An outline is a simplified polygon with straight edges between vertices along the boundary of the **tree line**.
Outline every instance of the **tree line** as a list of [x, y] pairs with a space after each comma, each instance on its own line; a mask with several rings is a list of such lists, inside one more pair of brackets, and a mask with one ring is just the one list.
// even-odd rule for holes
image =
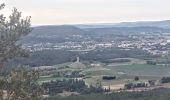
[[66, 97], [55, 96], [47, 98], [45, 99], [48, 100], [169, 100], [170, 96], [169, 93], [170, 95], [170, 89], [167, 89], [162, 88], [158, 89], [155, 89], [150, 91], [134, 92], [119, 92], [107, 94], [92, 94], [88, 95], [90, 94], [82, 95], [73, 95]]
[[57, 95], [59, 93], [63, 93], [64, 91], [71, 92], [76, 92], [82, 94], [100, 93], [109, 92], [109, 90], [107, 89], [103, 89], [101, 85], [100, 84], [95, 86], [89, 85], [91, 86], [87, 86], [83, 80], [74, 79], [70, 79], [68, 80], [59, 80], [47, 82], [42, 83], [41, 87], [45, 89], [43, 90], [45, 90], [47, 94], [52, 95], [50, 96]]

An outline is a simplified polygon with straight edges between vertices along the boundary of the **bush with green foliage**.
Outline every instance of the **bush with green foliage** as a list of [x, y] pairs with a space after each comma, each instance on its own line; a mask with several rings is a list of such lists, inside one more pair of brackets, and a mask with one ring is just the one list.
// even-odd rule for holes
[[170, 89], [157, 89], [149, 91], [135, 92], [121, 92], [106, 94], [94, 94], [78, 95], [73, 95], [66, 97], [55, 96], [47, 98], [45, 99], [48, 100], [169, 100], [170, 96], [169, 93], [170, 95]]

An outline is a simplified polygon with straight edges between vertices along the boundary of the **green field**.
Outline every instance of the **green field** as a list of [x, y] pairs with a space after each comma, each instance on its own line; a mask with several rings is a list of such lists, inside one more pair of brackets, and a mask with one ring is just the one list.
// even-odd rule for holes
[[162, 76], [160, 77], [165, 76], [170, 76], [170, 67], [164, 66], [153, 65], [143, 64], [133, 64], [129, 65], [115, 66], [112, 66], [106, 67], [117, 72], [122, 72], [128, 75], [132, 75], [143, 76]]
[[[101, 80], [103, 86], [104, 85], [113, 85], [126, 83], [132, 81], [133, 81], [135, 76], [139, 76], [140, 80], [141, 81], [145, 81], [153, 79], [155, 80], [159, 80], [163, 77], [166, 76], [170, 76], [170, 67], [164, 66], [153, 65], [143, 64], [126, 64], [128, 65], [111, 66], [104, 66], [104, 69], [108, 69], [106, 70], [100, 70], [100, 68], [94, 68], [97, 70], [86, 71], [86, 74], [89, 76], [91, 76], [91, 78], [88, 78], [84, 80], [89, 84], [93, 84], [94, 86], [97, 80]], [[106, 81], [102, 80], [102, 76], [105, 75], [112, 75], [117, 77], [117, 79], [115, 80], [110, 81]]]
[[[134, 81], [134, 77], [139, 75], [140, 81], [145, 81], [153, 79], [155, 80], [159, 80], [163, 77], [166, 76], [170, 76], [170, 67], [165, 66], [151, 65], [145, 64], [144, 65], [145, 61], [136, 59], [132, 59], [132, 62], [124, 63], [113, 63], [106, 65], [108, 64], [103, 64], [102, 66], [94, 67], [88, 67], [85, 69], [79, 70], [83, 73], [84, 73], [86, 78], [84, 79], [87, 84], [90, 85], [90, 84], [95, 85], [98, 79], [99, 80], [100, 80], [104, 86], [113, 85], [123, 84], [129, 82]], [[52, 75], [48, 75], [50, 76], [40, 77], [39, 82], [40, 83], [47, 81], [56, 80], [68, 79], [70, 78], [60, 77], [55, 77]], [[76, 71], [80, 69], [78, 69], [67, 68], [61, 69], [61, 67], [69, 65], [71, 63], [63, 63], [65, 64], [55, 65], [56, 69], [57, 68], [56, 72], [59, 71]], [[102, 80], [102, 78], [105, 74], [106, 75], [116, 76], [116, 80], [106, 81], [107, 80]]]

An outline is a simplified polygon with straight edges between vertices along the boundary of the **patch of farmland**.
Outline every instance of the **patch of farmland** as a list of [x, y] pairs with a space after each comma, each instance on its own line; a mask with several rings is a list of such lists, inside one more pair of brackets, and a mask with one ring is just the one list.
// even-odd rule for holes
[[115, 71], [117, 72], [121, 72], [125, 73], [129, 75], [144, 76], [169, 76], [170, 74], [170, 67], [162, 66], [155, 65], [141, 64], [130, 64], [132, 65], [128, 65], [112, 66], [107, 66], [107, 68], [111, 68], [110, 69]]
[[90, 68], [83, 71], [83, 73], [87, 75], [87, 76], [91, 76], [102, 75], [114, 75], [116, 72], [107, 68], [99, 67], [93, 67], [95, 68]]

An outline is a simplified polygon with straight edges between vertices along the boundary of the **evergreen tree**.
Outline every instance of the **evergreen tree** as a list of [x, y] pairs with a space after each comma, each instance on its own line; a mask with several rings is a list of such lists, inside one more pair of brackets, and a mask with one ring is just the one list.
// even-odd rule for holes
[[[22, 19], [21, 16], [21, 12], [19, 12], [15, 7], [12, 11], [12, 14], [10, 15], [8, 21], [7, 18], [3, 15], [5, 14], [0, 14], [0, 71], [2, 75], [0, 77], [0, 100], [41, 100], [42, 98], [42, 92], [41, 88], [37, 83], [38, 75], [39, 77], [38, 72], [34, 71], [29, 71], [24, 68], [25, 67], [20, 67], [17, 69], [11, 72], [11, 74], [7, 76], [4, 76], [2, 73], [2, 68], [6, 66], [3, 66], [11, 59], [12, 59], [18, 56], [25, 56], [28, 54], [21, 48], [21, 44], [17, 43], [17, 41], [23, 37], [31, 32], [30, 23], [30, 18], [32, 17], [26, 17], [26, 19]], [[5, 4], [1, 4], [0, 6], [0, 10], [4, 10], [3, 9], [5, 6]]]

